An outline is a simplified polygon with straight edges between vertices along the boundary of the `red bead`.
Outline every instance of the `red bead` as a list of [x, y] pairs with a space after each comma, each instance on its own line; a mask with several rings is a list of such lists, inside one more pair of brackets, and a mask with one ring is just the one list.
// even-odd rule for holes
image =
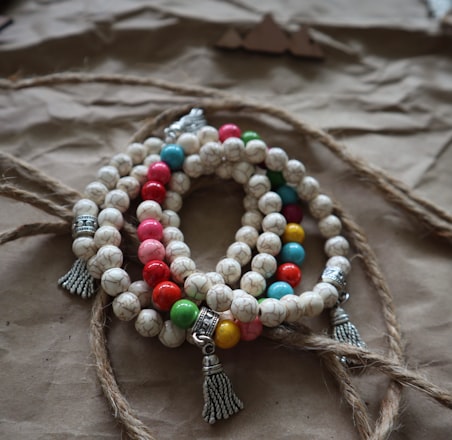
[[143, 200], [151, 200], [155, 201], [161, 205], [165, 199], [166, 195], [166, 190], [163, 184], [157, 181], [147, 181], [143, 186], [141, 191], [141, 195]]
[[296, 264], [288, 262], [289, 263], [284, 263], [278, 266], [276, 273], [276, 277], [278, 281], [282, 281], [286, 282], [293, 287], [295, 287], [300, 283], [302, 276], [301, 270]]
[[163, 236], [163, 226], [158, 220], [154, 219], [144, 219], [140, 224], [137, 229], [137, 235], [139, 240], [142, 241], [149, 239], [161, 240]]
[[218, 131], [219, 133], [219, 138], [221, 142], [223, 142], [227, 139], [231, 137], [241, 138], [241, 131], [240, 129], [237, 125], [230, 123], [229, 124], [225, 124], [220, 127]]
[[145, 239], [140, 245], [138, 249], [138, 257], [141, 262], [145, 264], [152, 260], [159, 260], [163, 261], [165, 257], [165, 248], [163, 244], [159, 241], [154, 239]]
[[165, 185], [170, 181], [171, 175], [171, 171], [169, 167], [166, 163], [162, 161], [158, 161], [153, 163], [149, 166], [147, 175], [147, 179], [151, 181], [157, 181]]
[[281, 211], [282, 215], [286, 218], [287, 223], [299, 223], [302, 221], [303, 217], [303, 212], [302, 207], [298, 204], [286, 204], [288, 205], [284, 205]]
[[145, 264], [143, 271], [143, 278], [146, 282], [151, 288], [155, 287], [157, 284], [163, 281], [169, 280], [171, 275], [170, 269], [167, 264], [162, 261], [158, 260], [152, 260]]
[[246, 323], [238, 321], [237, 323], [240, 329], [241, 335], [241, 340], [247, 341], [251, 341], [257, 339], [261, 335], [263, 328], [262, 322], [257, 316], [253, 321]]
[[181, 299], [182, 295], [180, 287], [174, 283], [170, 281], [162, 281], [155, 286], [153, 290], [152, 295], [153, 304], [159, 309], [163, 311], [169, 311], [174, 303], [180, 299]]

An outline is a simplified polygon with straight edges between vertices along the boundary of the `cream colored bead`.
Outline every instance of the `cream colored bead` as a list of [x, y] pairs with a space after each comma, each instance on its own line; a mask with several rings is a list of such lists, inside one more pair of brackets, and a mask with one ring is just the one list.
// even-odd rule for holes
[[161, 161], [161, 158], [159, 154], [151, 154], [145, 157], [143, 164], [148, 167], [154, 163]]
[[227, 258], [232, 258], [238, 261], [241, 266], [248, 264], [251, 259], [252, 253], [251, 248], [247, 244], [243, 242], [238, 241], [231, 244], [228, 248], [226, 254]]
[[92, 256], [87, 262], [87, 268], [88, 272], [92, 277], [96, 279], [100, 279], [102, 277], [103, 271], [99, 264], [98, 265], [97, 255]]
[[243, 185], [247, 183], [255, 171], [255, 167], [248, 162], [240, 162], [234, 163], [232, 171], [232, 178], [238, 183]]
[[77, 258], [81, 258], [82, 260], [87, 261], [96, 254], [98, 247], [92, 237], [79, 237], [74, 240], [72, 244], [72, 250], [74, 254]]
[[173, 172], [171, 175], [170, 181], [168, 185], [169, 189], [181, 195], [185, 194], [190, 188], [191, 183], [189, 177], [184, 173], [179, 171], [177, 172]]
[[162, 328], [159, 334], [159, 339], [161, 343], [165, 346], [169, 348], [175, 348], [181, 346], [185, 342], [186, 332], [182, 329], [178, 327], [170, 320], [166, 320], [163, 324]]
[[127, 176], [120, 178], [117, 183], [116, 188], [123, 191], [128, 195], [130, 199], [135, 199], [140, 193], [140, 182], [135, 178], [130, 176]]
[[119, 247], [121, 240], [121, 235], [118, 230], [114, 227], [109, 225], [105, 225], [100, 227], [96, 232], [94, 236], [94, 241], [98, 249], [99, 248], [108, 244], [113, 245]]
[[246, 211], [253, 211], [258, 210], [258, 199], [251, 195], [252, 194], [247, 194], [243, 199], [243, 206]]
[[311, 213], [314, 218], [318, 219], [322, 219], [327, 216], [331, 214], [333, 209], [333, 203], [330, 197], [323, 194], [320, 194], [315, 197], [309, 202], [309, 208]]
[[276, 299], [272, 298], [267, 298], [259, 303], [259, 316], [260, 320], [264, 326], [269, 327], [275, 327], [281, 324], [285, 320], [287, 312], [285, 307], [283, 303]]
[[176, 192], [169, 190], [166, 191], [166, 196], [163, 204], [163, 208], [177, 212], [182, 208], [183, 202], [181, 195]]
[[259, 198], [258, 203], [259, 210], [265, 215], [269, 214], [273, 212], [280, 212], [282, 208], [282, 199], [276, 192], [270, 191], [265, 194]]
[[333, 215], [328, 215], [321, 219], [318, 224], [319, 230], [323, 237], [328, 238], [335, 236], [340, 234], [342, 228], [342, 224], [340, 220], [337, 216]]
[[302, 180], [298, 185], [296, 189], [298, 195], [301, 199], [305, 201], [311, 201], [314, 197], [318, 195], [319, 191], [319, 185], [318, 181], [314, 178], [310, 176], [305, 176]]
[[265, 161], [267, 168], [273, 171], [283, 171], [288, 161], [288, 157], [286, 153], [283, 149], [276, 147], [268, 149]]
[[179, 256], [173, 260], [170, 266], [171, 275], [175, 282], [179, 283], [183, 283], [186, 278], [194, 272], [196, 271], [196, 265], [194, 261], [190, 258], [185, 256]]
[[176, 143], [182, 147], [186, 155], [190, 155], [193, 154], [198, 153], [200, 147], [200, 143], [198, 138], [196, 134], [192, 133], [182, 133], [178, 138], [176, 142]]
[[160, 332], [163, 326], [163, 321], [161, 316], [156, 310], [150, 309], [143, 309], [138, 315], [135, 324], [135, 328], [139, 334], [145, 337], [153, 337], [157, 336]]
[[284, 216], [278, 212], [274, 212], [267, 215], [263, 218], [262, 223], [262, 228], [264, 232], [272, 232], [280, 236], [283, 234], [287, 225], [287, 222]]
[[99, 169], [97, 173], [97, 179], [102, 183], [109, 189], [113, 189], [116, 185], [116, 184], [120, 177], [118, 170], [114, 167], [110, 165], [106, 166], [104, 166]]
[[277, 269], [277, 261], [274, 256], [267, 253], [259, 253], [254, 256], [251, 263], [251, 269], [256, 272], [260, 273], [264, 278], [269, 278], [274, 275]]
[[129, 208], [130, 202], [129, 196], [124, 191], [117, 189], [109, 191], [105, 198], [104, 206], [118, 209], [119, 211], [123, 213]]
[[200, 301], [205, 299], [208, 291], [212, 286], [210, 281], [204, 273], [199, 272], [195, 272], [187, 277], [184, 283], [184, 290], [187, 296], [194, 300]]
[[133, 293], [129, 292], [124, 292], [117, 296], [114, 300], [112, 306], [114, 314], [122, 321], [129, 321], [136, 317], [139, 313], [141, 309], [139, 300]]
[[124, 219], [121, 212], [115, 208], [105, 208], [99, 213], [98, 220], [99, 227], [108, 225], [114, 227], [119, 230], [123, 227], [124, 223]]
[[178, 257], [190, 257], [191, 254], [190, 249], [183, 241], [178, 241], [174, 240], [169, 242], [166, 246], [165, 252], [166, 256], [166, 260], [171, 263]]
[[95, 181], [86, 186], [84, 193], [86, 197], [91, 200], [96, 204], [100, 206], [104, 203], [105, 197], [108, 192], [108, 188], [101, 182]]
[[118, 247], [111, 245], [105, 245], [100, 248], [97, 253], [96, 256], [97, 263], [99, 268], [104, 272], [108, 269], [122, 266], [123, 260], [123, 256], [122, 252]]
[[339, 297], [336, 287], [329, 283], [322, 282], [315, 285], [313, 289], [314, 292], [320, 295], [324, 303], [324, 307], [331, 308], [336, 305]]
[[323, 311], [324, 307], [323, 300], [319, 294], [311, 291], [308, 291], [301, 294], [300, 297], [303, 312], [302, 314], [303, 316], [314, 317], [319, 315]]
[[304, 176], [306, 171], [305, 167], [302, 162], [294, 159], [290, 159], [286, 164], [283, 171], [283, 176], [285, 180], [288, 184], [297, 185], [300, 183]]
[[267, 145], [261, 140], [255, 139], [257, 140], [252, 140], [247, 143], [245, 147], [245, 155], [247, 159], [250, 163], [257, 164], [264, 162], [267, 154]]
[[239, 138], [234, 137], [230, 137], [223, 142], [224, 155], [226, 159], [231, 162], [238, 162], [242, 159], [244, 155], [245, 147], [243, 141]]
[[101, 280], [101, 285], [104, 291], [109, 295], [114, 297], [123, 292], [127, 291], [131, 283], [130, 277], [126, 271], [118, 267], [106, 270], [102, 275]]
[[197, 133], [197, 136], [199, 140], [201, 145], [202, 145], [208, 142], [216, 142], [220, 139], [219, 138], [218, 130], [214, 127], [206, 125], [200, 128]]
[[241, 218], [241, 222], [242, 226], [250, 226], [256, 229], [256, 230], [260, 230], [261, 228], [261, 223], [263, 218], [262, 214], [258, 211], [246, 211]]
[[166, 247], [171, 241], [175, 240], [178, 241], [184, 241], [184, 236], [181, 230], [176, 227], [172, 226], [168, 226], [163, 229], [163, 233], [162, 242]]
[[86, 199], [81, 199], [77, 201], [73, 207], [73, 211], [74, 217], [76, 217], [82, 215], [87, 215], [96, 216], [98, 213], [99, 209], [95, 202], [89, 199], [84, 198]]
[[120, 176], [124, 176], [129, 174], [133, 166], [132, 160], [130, 156], [128, 154], [124, 153], [118, 153], [111, 158], [109, 165], [113, 166], [118, 169], [119, 174]]
[[223, 284], [225, 283], [224, 279], [219, 273], [215, 272], [211, 271], [213, 272], [209, 272], [205, 273], [205, 274], [212, 286], [216, 285], [217, 284]]
[[264, 276], [258, 272], [254, 271], [249, 271], [242, 275], [240, 282], [240, 288], [246, 292], [254, 297], [257, 297], [263, 294], [266, 288], [266, 282]]
[[232, 289], [228, 286], [224, 284], [214, 284], [208, 291], [206, 297], [206, 302], [209, 307], [213, 310], [218, 312], [222, 312], [226, 311], [230, 308], [233, 298], [233, 293]]
[[346, 256], [349, 251], [349, 244], [347, 240], [342, 236], [335, 236], [330, 238], [326, 241], [324, 246], [325, 252], [328, 257], [337, 256]]
[[227, 311], [221, 312], [219, 314], [219, 322], [226, 320], [233, 321], [234, 321], [234, 318], [230, 310], [225, 310]]
[[351, 268], [351, 266], [350, 262], [346, 257], [340, 256], [333, 256], [327, 260], [326, 266], [329, 267], [337, 267], [341, 269], [344, 273], [346, 275], [350, 272]]
[[151, 219], [160, 220], [162, 216], [162, 210], [160, 204], [152, 200], [145, 200], [138, 205], [136, 212], [137, 218], [141, 222], [147, 219]]
[[202, 145], [200, 149], [199, 154], [202, 163], [204, 167], [211, 168], [216, 168], [222, 162], [223, 154], [223, 148], [221, 144], [217, 142], [209, 142]]
[[148, 155], [153, 154], [159, 154], [161, 151], [162, 147], [164, 143], [162, 139], [155, 137], [149, 137], [144, 141], [144, 145], [147, 149], [147, 153]]
[[241, 267], [239, 263], [235, 259], [229, 258], [225, 258], [220, 260], [216, 266], [216, 270], [223, 278], [227, 284], [232, 284], [236, 282], [240, 279], [241, 271]]
[[174, 211], [169, 209], [166, 209], [162, 211], [162, 215], [160, 221], [163, 227], [168, 227], [170, 226], [178, 228], [180, 225], [180, 218], [178, 214]]
[[133, 167], [130, 173], [130, 176], [136, 178], [138, 182], [142, 185], [147, 181], [147, 176], [148, 166], [142, 165], [138, 165]]
[[215, 174], [222, 179], [227, 180], [231, 179], [232, 177], [233, 167], [233, 163], [229, 162], [222, 162], [215, 170]]
[[248, 180], [247, 186], [249, 193], [253, 196], [258, 199], [271, 190], [271, 183], [269, 178], [265, 175], [255, 174]]
[[249, 295], [234, 295], [230, 308], [230, 310], [235, 319], [239, 320], [241, 322], [245, 323], [253, 321], [258, 315], [259, 311], [259, 305], [256, 299]]
[[280, 298], [280, 302], [285, 306], [286, 310], [286, 314], [285, 321], [289, 323], [295, 322], [299, 320], [302, 315], [303, 311], [302, 303], [299, 296], [293, 294], [289, 294]]
[[200, 157], [198, 154], [194, 154], [189, 156], [184, 160], [183, 166], [183, 170], [188, 176], [192, 178], [196, 178], [200, 177], [203, 173], [204, 171], [204, 167]]
[[141, 164], [148, 153], [147, 149], [143, 144], [136, 142], [129, 145], [128, 146], [126, 151], [129, 156], [131, 157], [133, 165]]
[[142, 280], [138, 280], [130, 284], [127, 290], [131, 292], [137, 296], [140, 302], [141, 308], [147, 307], [151, 304], [152, 300], [152, 290], [146, 282]]
[[238, 229], [235, 235], [235, 240], [238, 241], [246, 243], [250, 248], [254, 248], [256, 246], [257, 240], [259, 236], [259, 233], [257, 229], [251, 226], [242, 226], [242, 227]]
[[274, 256], [278, 255], [281, 249], [281, 241], [278, 235], [272, 232], [263, 232], [259, 237], [256, 244], [257, 250], [261, 253], [266, 253]]

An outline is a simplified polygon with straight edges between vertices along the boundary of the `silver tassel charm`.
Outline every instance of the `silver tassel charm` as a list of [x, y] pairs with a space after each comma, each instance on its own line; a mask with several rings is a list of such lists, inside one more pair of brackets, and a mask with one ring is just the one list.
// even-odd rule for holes
[[93, 277], [89, 273], [85, 261], [79, 258], [75, 262], [69, 271], [63, 276], [58, 280], [58, 284], [62, 287], [67, 290], [72, 294], [76, 294], [84, 298], [90, 298], [95, 292], [94, 281]]

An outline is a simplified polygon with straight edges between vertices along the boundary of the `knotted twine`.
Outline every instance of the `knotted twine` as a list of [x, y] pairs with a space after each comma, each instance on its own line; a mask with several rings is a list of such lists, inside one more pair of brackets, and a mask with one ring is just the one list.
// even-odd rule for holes
[[[387, 330], [388, 349], [385, 355], [334, 341], [325, 336], [315, 334], [306, 325], [284, 326], [264, 331], [265, 336], [281, 345], [298, 350], [311, 350], [322, 358], [327, 369], [336, 380], [344, 398], [352, 410], [352, 415], [356, 429], [361, 439], [378, 440], [387, 438], [393, 430], [399, 414], [403, 386], [414, 388], [430, 397], [445, 407], [452, 409], [452, 393], [435, 385], [418, 373], [405, 367], [403, 343], [390, 291], [373, 252], [363, 231], [335, 199], [333, 212], [341, 219], [345, 233], [354, 249], [361, 257], [365, 273], [379, 298]], [[186, 105], [173, 107], [148, 120], [140, 130], [132, 137], [131, 142], [139, 142], [165, 127], [195, 106], [200, 106], [210, 115], [224, 111], [259, 117], [265, 115], [288, 124], [299, 134], [309, 139], [318, 141], [352, 168], [358, 176], [373, 184], [393, 203], [401, 207], [422, 224], [431, 233], [450, 242], [452, 238], [452, 215], [420, 197], [404, 184], [378, 168], [351, 154], [345, 146], [327, 133], [306, 123], [282, 109], [269, 105], [247, 100], [229, 93], [205, 87], [176, 84], [151, 78], [142, 78], [119, 75], [95, 75], [64, 73], [16, 81], [0, 80], [0, 87], [12, 90], [38, 86], [53, 86], [64, 83], [77, 83], [100, 82], [121, 85], [151, 86], [193, 97], [193, 101]], [[47, 233], [61, 234], [70, 233], [72, 220], [71, 207], [82, 195], [23, 161], [0, 151], [0, 162], [4, 177], [0, 185], [0, 194], [32, 205], [60, 219], [58, 222], [26, 224], [0, 234], [0, 245], [21, 237]], [[131, 439], [154, 440], [150, 429], [137, 418], [118, 386], [109, 358], [105, 328], [109, 298], [101, 289], [93, 303], [90, 341], [97, 373], [103, 390], [116, 418], [123, 426], [125, 432]], [[378, 420], [373, 424], [364, 402], [353, 383], [350, 373], [337, 358], [343, 356], [352, 359], [364, 367], [373, 368], [385, 374], [391, 379], [381, 403]], [[133, 225], [126, 224], [123, 232], [130, 240], [137, 241]], [[14, 185], [9, 183], [9, 177], [21, 177], [14, 181]], [[27, 185], [38, 189], [28, 190]], [[19, 189], [18, 182], [25, 187]]]

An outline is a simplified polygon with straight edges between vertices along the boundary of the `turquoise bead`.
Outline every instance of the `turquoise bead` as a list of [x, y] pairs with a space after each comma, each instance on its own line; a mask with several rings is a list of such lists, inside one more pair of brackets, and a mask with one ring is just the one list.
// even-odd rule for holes
[[180, 299], [173, 304], [170, 311], [170, 318], [173, 323], [177, 326], [183, 329], [187, 329], [193, 326], [197, 318], [199, 313], [199, 309], [197, 305], [193, 302], [189, 300], [185, 299]]
[[294, 291], [291, 285], [286, 282], [282, 281], [276, 281], [268, 287], [267, 292], [267, 298], [281, 299], [283, 296], [287, 295], [294, 294]]
[[282, 172], [278, 171], [267, 170], [266, 174], [270, 181], [272, 190], [274, 190], [285, 184], [286, 182], [283, 176]]
[[305, 251], [302, 245], [298, 243], [294, 242], [288, 242], [282, 246], [280, 254], [280, 259], [281, 263], [291, 262], [299, 266], [301, 266], [305, 258]]
[[174, 144], [168, 144], [162, 148], [160, 155], [162, 161], [168, 165], [172, 171], [178, 170], [182, 168], [185, 158], [185, 154], [183, 149], [180, 145]]
[[276, 190], [277, 194], [281, 197], [283, 204], [284, 205], [297, 203], [299, 200], [297, 193], [295, 189], [287, 185], [282, 185]]

